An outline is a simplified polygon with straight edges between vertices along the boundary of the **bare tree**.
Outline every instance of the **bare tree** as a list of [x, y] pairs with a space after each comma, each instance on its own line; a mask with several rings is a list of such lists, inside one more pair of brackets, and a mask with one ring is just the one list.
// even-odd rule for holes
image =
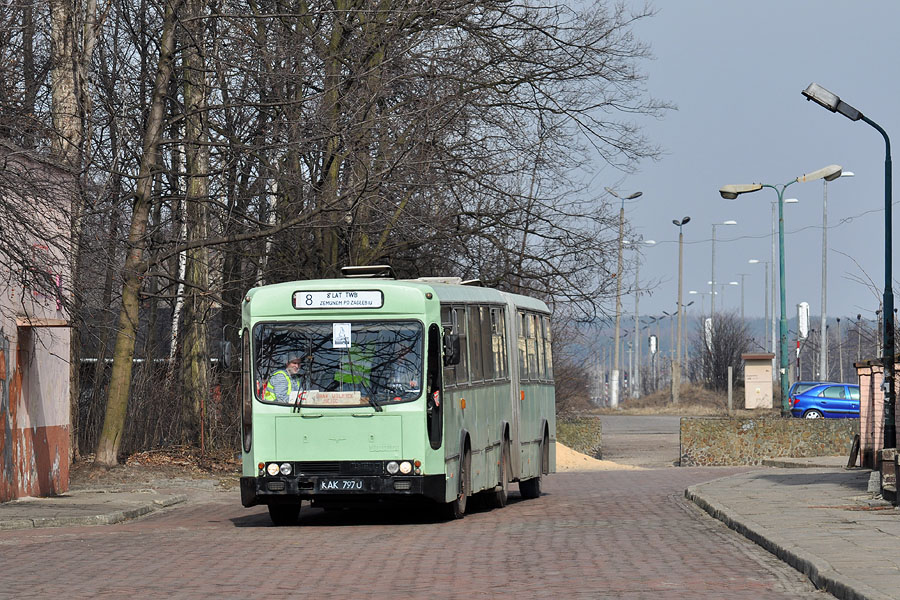
[[[104, 414], [96, 460], [113, 465], [126, 437], [148, 444], [196, 438], [201, 417], [199, 402], [218, 383], [207, 359], [223, 334], [235, 342], [243, 293], [256, 284], [335, 275], [342, 265], [391, 261], [401, 276], [443, 274], [482, 279], [486, 284], [543, 297], [569, 319], [587, 319], [604, 312], [614, 281], [615, 213], [572, 175], [599, 156], [616, 174], [658, 151], [633, 124], [631, 114], [660, 115], [668, 106], [647, 95], [637, 65], [649, 55], [647, 46], [633, 36], [632, 24], [652, 13], [601, 0], [577, 5], [445, 0], [423, 4], [353, 0], [293, 4], [275, 0], [216, 0], [202, 5], [191, 0], [111, 0], [97, 17], [97, 6], [86, 0], [67, 7], [55, 3], [54, 31], [46, 28], [42, 4], [17, 4], [0, 18], [0, 52], [0, 134], [26, 140], [37, 150], [76, 148], [83, 200], [72, 226], [82, 266], [77, 282], [87, 325], [77, 337], [78, 348], [97, 359], [91, 378], [95, 399], [106, 380], [106, 358], [112, 355], [107, 404], [84, 411], [94, 419]], [[171, 357], [171, 381], [157, 382], [159, 405], [144, 413], [162, 414], [164, 401], [181, 413], [140, 425], [129, 425], [129, 394], [157, 376], [151, 360]], [[136, 378], [132, 372], [135, 357], [148, 359]]]
[[120, 312], [104, 423], [97, 447], [95, 462], [101, 465], [115, 465], [118, 461], [118, 452], [121, 444], [130, 389], [132, 365], [139, 315], [139, 293], [143, 272], [143, 253], [146, 231], [151, 204], [152, 172], [159, 163], [159, 152], [166, 94], [173, 70], [175, 27], [182, 0], [170, 0], [166, 3], [163, 32], [160, 41], [159, 63], [156, 75], [152, 102], [143, 144], [143, 151], [128, 239], [129, 247], [125, 264], [125, 279], [122, 291], [122, 307]]
[[693, 381], [701, 381], [709, 389], [721, 391], [728, 388], [727, 370], [729, 366], [733, 367], [735, 381], [743, 381], [743, 363], [740, 355], [752, 347], [752, 338], [745, 323], [736, 312], [717, 312], [709, 327], [706, 318], [701, 317], [697, 322], [691, 338], [688, 368]]

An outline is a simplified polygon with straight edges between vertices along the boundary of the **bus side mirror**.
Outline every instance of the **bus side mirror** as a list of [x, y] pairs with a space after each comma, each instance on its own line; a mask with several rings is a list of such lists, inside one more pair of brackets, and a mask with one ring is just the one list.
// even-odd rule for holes
[[223, 364], [226, 369], [231, 369], [233, 362], [233, 344], [229, 341], [225, 341], [223, 345]]
[[461, 355], [460, 348], [460, 339], [458, 334], [449, 333], [451, 334], [445, 334], [443, 338], [443, 352], [444, 356], [443, 361], [445, 367], [454, 366], [459, 364]]

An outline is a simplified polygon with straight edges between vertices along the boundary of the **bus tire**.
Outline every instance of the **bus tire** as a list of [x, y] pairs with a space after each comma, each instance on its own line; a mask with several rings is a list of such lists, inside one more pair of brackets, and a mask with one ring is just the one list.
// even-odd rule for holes
[[506, 506], [508, 499], [509, 477], [509, 446], [508, 442], [504, 442], [501, 448], [501, 455], [499, 463], [498, 478], [498, 484], [488, 497], [488, 502], [492, 508], [502, 508]]
[[275, 526], [286, 526], [298, 524], [301, 502], [287, 504], [269, 504], [268, 509], [271, 520]]
[[467, 448], [460, 463], [458, 485], [458, 492], [456, 498], [446, 505], [448, 517], [453, 520], [464, 518], [468, 501], [468, 496], [471, 495], [471, 481], [470, 477], [471, 465], [471, 453]]

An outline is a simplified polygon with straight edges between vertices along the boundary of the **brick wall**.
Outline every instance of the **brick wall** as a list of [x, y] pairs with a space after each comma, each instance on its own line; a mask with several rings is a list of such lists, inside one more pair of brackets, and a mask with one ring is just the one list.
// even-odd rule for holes
[[849, 456], [853, 438], [859, 431], [860, 421], [856, 419], [805, 419], [770, 417], [752, 418], [716, 418], [682, 417], [680, 424], [681, 466], [746, 465], [760, 465], [763, 459], [778, 457], [792, 458], [822, 456]]
[[[861, 466], [874, 469], [879, 467], [880, 461], [879, 451], [884, 447], [884, 393], [881, 386], [884, 380], [883, 373], [883, 368], [879, 359], [855, 363], [860, 389], [860, 461]], [[900, 364], [895, 364], [895, 390], [900, 390]], [[894, 440], [894, 447], [898, 446]]]

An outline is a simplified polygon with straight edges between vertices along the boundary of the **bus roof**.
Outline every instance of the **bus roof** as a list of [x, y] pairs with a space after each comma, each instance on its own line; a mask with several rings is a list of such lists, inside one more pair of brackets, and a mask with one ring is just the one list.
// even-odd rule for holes
[[289, 298], [297, 291], [317, 290], [330, 291], [353, 290], [383, 290], [401, 288], [420, 291], [423, 295], [429, 291], [434, 293], [439, 301], [445, 303], [506, 303], [509, 299], [517, 307], [544, 313], [550, 313], [548, 306], [540, 300], [522, 295], [499, 291], [491, 288], [453, 283], [440, 283], [433, 278], [426, 280], [401, 280], [378, 278], [343, 278], [337, 279], [303, 280], [286, 282], [253, 288], [247, 294], [248, 298], [260, 295], [260, 300], [278, 297]]

